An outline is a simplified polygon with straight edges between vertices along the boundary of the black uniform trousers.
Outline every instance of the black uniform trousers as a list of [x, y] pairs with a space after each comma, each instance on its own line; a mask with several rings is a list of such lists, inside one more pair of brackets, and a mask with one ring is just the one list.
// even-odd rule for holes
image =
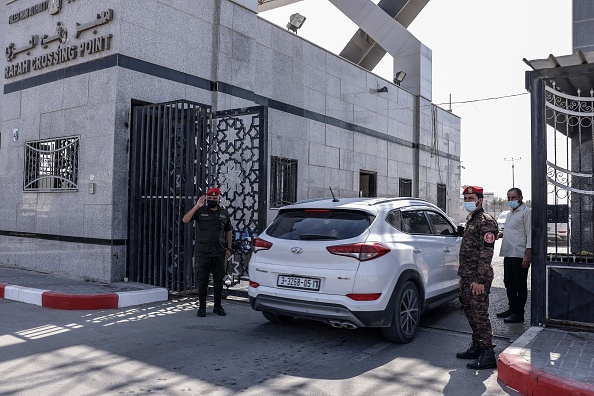
[[509, 308], [512, 313], [518, 314], [523, 317], [528, 294], [527, 287], [527, 280], [529, 268], [523, 268], [522, 265], [523, 258], [513, 257], [504, 257], [504, 282], [509, 303]]
[[200, 308], [206, 308], [206, 304], [207, 294], [210, 274], [212, 271], [213, 278], [214, 300], [214, 307], [221, 307], [223, 284], [225, 273], [225, 257], [223, 256], [208, 257], [198, 256], [197, 258], [198, 272], [198, 295]]

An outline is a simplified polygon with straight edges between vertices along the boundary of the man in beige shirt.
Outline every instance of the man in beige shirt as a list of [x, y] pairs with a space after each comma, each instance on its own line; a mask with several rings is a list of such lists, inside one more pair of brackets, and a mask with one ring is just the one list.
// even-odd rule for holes
[[503, 233], [499, 233], [498, 237], [503, 238], [499, 255], [504, 257], [504, 279], [509, 305], [509, 309], [496, 315], [504, 319], [504, 323], [523, 323], [525, 306], [527, 299], [527, 277], [532, 258], [531, 237], [531, 209], [524, 204], [521, 189], [513, 187], [507, 193], [508, 204], [511, 210], [506, 218]]

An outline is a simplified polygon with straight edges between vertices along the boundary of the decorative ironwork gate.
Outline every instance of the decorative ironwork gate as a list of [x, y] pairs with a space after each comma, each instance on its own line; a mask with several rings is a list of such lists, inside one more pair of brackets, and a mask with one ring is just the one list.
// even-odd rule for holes
[[[590, 84], [589, 92], [584, 92], [578, 87], [593, 80], [578, 78], [572, 82], [567, 71], [556, 69], [532, 71], [529, 88], [532, 92], [533, 120], [532, 148], [533, 176], [533, 217], [532, 324], [537, 325], [542, 323], [594, 327], [594, 218], [594, 86]], [[560, 76], [562, 78], [549, 78], [546, 74]]]
[[209, 186], [221, 186], [223, 203], [228, 202], [234, 228], [234, 253], [227, 286], [232, 285], [247, 277], [247, 264], [251, 239], [266, 225], [266, 193], [258, 194], [266, 191], [266, 138], [267, 110], [262, 107], [212, 113], [210, 106], [186, 101], [165, 103], [135, 108], [131, 144], [128, 257], [127, 273], [129, 280], [165, 287], [172, 292], [184, 292], [196, 290], [195, 256], [194, 251], [196, 232], [194, 224], [183, 224], [182, 218]]
[[267, 122], [267, 108], [259, 106], [248, 108], [217, 112], [213, 116], [213, 138], [216, 145], [214, 163], [218, 164], [213, 176], [222, 190], [222, 194], [230, 206], [230, 212], [234, 229], [234, 241], [233, 245], [234, 253], [229, 263], [227, 285], [234, 285], [242, 279], [247, 279], [247, 266], [249, 259], [252, 238], [259, 234], [266, 227], [267, 201]]

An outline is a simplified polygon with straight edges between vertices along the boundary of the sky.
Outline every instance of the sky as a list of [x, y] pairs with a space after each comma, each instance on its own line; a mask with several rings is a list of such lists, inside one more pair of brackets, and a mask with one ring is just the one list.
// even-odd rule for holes
[[[558, 56], [572, 54], [572, 0], [431, 0], [407, 29], [432, 51], [433, 102], [448, 110], [451, 93], [452, 112], [461, 118], [461, 137], [462, 185], [478, 185], [500, 197], [506, 197], [507, 190], [512, 187], [512, 182], [523, 191], [524, 201], [531, 198], [530, 97], [525, 88], [525, 71], [532, 70], [522, 60], [545, 59], [551, 54]], [[336, 54], [340, 53], [358, 27], [326, 0], [305, 0], [297, 3], [262, 13], [259, 15], [284, 28], [293, 13], [297, 12], [307, 18], [297, 34]], [[388, 54], [372, 72], [390, 81], [393, 79], [393, 60]], [[493, 100], [481, 100], [505, 96], [509, 97]]]

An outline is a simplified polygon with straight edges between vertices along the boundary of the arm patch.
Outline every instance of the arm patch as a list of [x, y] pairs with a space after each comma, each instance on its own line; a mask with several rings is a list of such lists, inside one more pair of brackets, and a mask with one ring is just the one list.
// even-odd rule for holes
[[493, 244], [495, 241], [495, 236], [493, 232], [487, 232], [486, 234], [485, 232], [483, 239], [484, 237], [484, 242], [487, 244]]

